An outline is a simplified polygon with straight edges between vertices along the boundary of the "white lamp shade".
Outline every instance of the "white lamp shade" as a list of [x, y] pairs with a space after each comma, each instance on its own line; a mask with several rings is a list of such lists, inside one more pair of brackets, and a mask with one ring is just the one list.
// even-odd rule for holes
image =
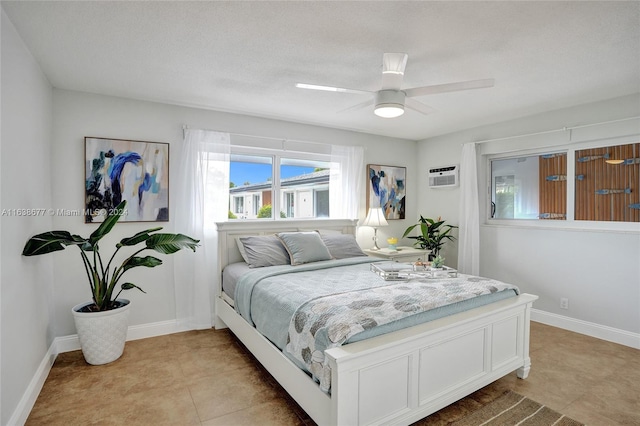
[[376, 228], [389, 225], [384, 216], [384, 213], [381, 207], [377, 207], [375, 208], [370, 208], [367, 216], [362, 224], [364, 226], [368, 226]]

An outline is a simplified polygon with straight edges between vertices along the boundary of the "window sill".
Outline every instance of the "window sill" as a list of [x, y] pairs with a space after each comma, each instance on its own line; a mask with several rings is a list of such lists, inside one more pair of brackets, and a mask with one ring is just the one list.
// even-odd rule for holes
[[590, 221], [542, 220], [519, 220], [491, 220], [481, 224], [480, 227], [495, 228], [513, 228], [528, 229], [557, 230], [591, 232], [620, 233], [627, 234], [640, 234], [640, 223], [632, 222], [602, 222]]

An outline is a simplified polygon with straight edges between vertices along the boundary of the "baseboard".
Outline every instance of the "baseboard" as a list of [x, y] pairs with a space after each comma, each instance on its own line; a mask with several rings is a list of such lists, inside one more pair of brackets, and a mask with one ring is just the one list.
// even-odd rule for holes
[[[139, 325], [129, 326], [127, 333], [127, 341], [129, 341], [175, 333], [187, 330], [179, 327], [176, 320], [171, 320], [169, 321], [165, 321]], [[77, 334], [65, 336], [56, 338], [53, 342], [57, 344], [56, 349], [56, 355], [60, 353], [68, 352], [81, 349]]]
[[10, 425], [24, 425], [46, 380], [57, 355], [55, 351], [55, 341], [50, 346], [18, 404], [7, 424]]
[[640, 334], [598, 324], [576, 319], [536, 309], [532, 309], [531, 314], [531, 320], [589, 336], [608, 341], [638, 349], [640, 349]]
[[[77, 335], [70, 335], [55, 338], [44, 357], [8, 423], [10, 425], [24, 425], [34, 405], [58, 354], [81, 349]], [[180, 327], [176, 320], [159, 322], [128, 327], [127, 337], [127, 341], [135, 340], [186, 331], [185, 327]]]

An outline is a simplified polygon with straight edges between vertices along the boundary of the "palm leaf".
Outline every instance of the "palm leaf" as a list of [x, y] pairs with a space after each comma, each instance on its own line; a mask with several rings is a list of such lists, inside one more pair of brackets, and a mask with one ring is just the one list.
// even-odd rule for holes
[[135, 257], [135, 256], [128, 259], [122, 264], [123, 272], [129, 269], [140, 266], [151, 267], [159, 266], [163, 263], [162, 260], [152, 256], [140, 257]]
[[94, 232], [90, 235], [89, 239], [89, 243], [93, 246], [103, 237], [108, 234], [118, 221], [125, 211], [126, 204], [126, 200], [124, 200], [113, 210], [111, 212]]
[[143, 231], [136, 233], [134, 236], [122, 239], [117, 246], [118, 248], [122, 246], [132, 246], [142, 242], [149, 238], [151, 233], [162, 229], [162, 227], [153, 228]]
[[[417, 225], [418, 224], [410, 226], [405, 230], [405, 231], [402, 237], [403, 238], [405, 238], [408, 234], [412, 232], [413, 230]], [[414, 237], [409, 237], [412, 238], [416, 238]]]
[[129, 290], [135, 288], [146, 294], [146, 293], [143, 289], [136, 285], [132, 283], [126, 282], [128, 283], [123, 283], [121, 286], [122, 290]]
[[50, 231], [33, 236], [27, 242], [23, 250], [22, 255], [29, 256], [39, 255], [53, 252], [63, 250], [69, 245], [79, 245], [83, 244], [87, 241], [76, 236], [72, 236], [68, 231]]
[[173, 234], [160, 233], [150, 236], [146, 241], [147, 248], [151, 249], [164, 254], [172, 254], [184, 248], [189, 248], [195, 252], [198, 245], [199, 241], [182, 234]]

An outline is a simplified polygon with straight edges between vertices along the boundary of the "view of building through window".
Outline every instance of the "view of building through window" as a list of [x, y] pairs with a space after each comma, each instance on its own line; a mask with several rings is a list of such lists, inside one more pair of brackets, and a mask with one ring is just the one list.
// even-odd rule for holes
[[230, 165], [230, 186], [229, 219], [256, 219], [273, 218], [276, 210], [275, 218], [309, 218], [329, 216], [329, 162], [264, 155], [232, 155]]

